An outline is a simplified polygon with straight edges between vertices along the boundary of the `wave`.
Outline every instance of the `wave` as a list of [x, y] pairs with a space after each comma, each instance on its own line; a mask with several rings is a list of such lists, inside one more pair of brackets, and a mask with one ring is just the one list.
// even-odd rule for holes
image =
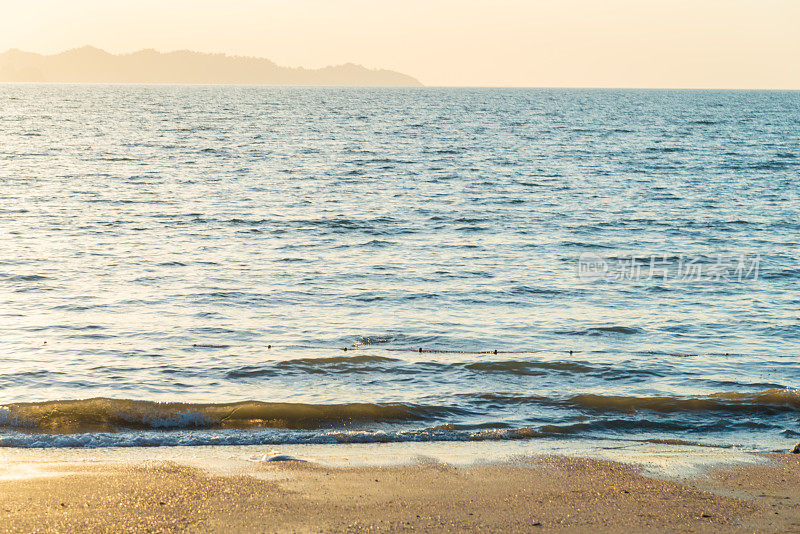
[[31, 448], [86, 448], [131, 447], [279, 445], [298, 444], [335, 444], [376, 443], [482, 441], [520, 440], [555, 436], [527, 427], [510, 429], [500, 428], [479, 429], [474, 431], [454, 429], [443, 427], [433, 427], [418, 430], [398, 431], [362, 431], [335, 431], [239, 430], [223, 432], [214, 430], [158, 432], [151, 431], [137, 432], [62, 434], [34, 434], [16, 433], [0, 436], [0, 447]]
[[619, 430], [625, 440], [630, 440], [624, 435], [631, 430], [673, 429], [677, 426], [653, 422], [633, 423], [625, 421], [606, 421], [598, 424], [544, 425], [537, 428], [527, 426], [511, 428], [501, 423], [490, 423], [482, 425], [455, 425], [449, 424], [419, 429], [401, 430], [338, 430], [332, 429], [312, 431], [277, 429], [200, 430], [144, 431], [103, 432], [62, 434], [36, 434], [16, 432], [0, 436], [0, 447], [35, 448], [82, 448], [180, 446], [221, 446], [379, 443], [430, 442], [475, 442], [543, 439], [583, 438], [604, 439], [600, 434], [592, 434], [592, 430]]
[[336, 365], [352, 363], [360, 364], [367, 363], [385, 363], [398, 362], [402, 361], [395, 358], [367, 355], [359, 355], [350, 357], [344, 356], [312, 358], [302, 358], [298, 359], [281, 361], [276, 364], [278, 366], [291, 367], [293, 366]]
[[184, 429], [248, 429], [252, 428], [315, 429], [330, 427], [344, 427], [355, 424], [428, 420], [466, 414], [465, 409], [397, 403], [368, 404], [364, 403], [322, 405], [291, 403], [272, 403], [252, 401], [222, 404], [163, 403], [150, 401], [95, 398], [84, 400], [71, 400], [8, 404], [0, 408], [0, 429], [11, 428], [36, 432], [57, 433], [110, 432], [125, 430]]
[[647, 397], [582, 394], [560, 397], [550, 397], [535, 395], [521, 395], [497, 393], [466, 394], [459, 397], [465, 400], [494, 406], [503, 405], [559, 407], [563, 408], [578, 409], [584, 413], [617, 413], [634, 414], [640, 412], [648, 412], [686, 414], [718, 413], [725, 412], [740, 414], [763, 415], [774, 415], [788, 413], [800, 413], [800, 390], [774, 388], [757, 392], [723, 392], [701, 396], [651, 396]]
[[344, 357], [303, 358], [276, 362], [269, 366], [247, 366], [234, 369], [226, 373], [227, 378], [248, 378], [266, 376], [273, 376], [288, 372], [296, 372], [314, 374], [337, 373], [360, 373], [381, 371], [386, 369], [386, 365], [398, 363], [402, 360], [378, 356], [360, 355], [361, 356]]
[[[284, 376], [294, 374], [354, 374], [371, 373], [404, 374], [421, 373], [421, 378], [425, 373], [460, 372], [518, 375], [577, 374], [585, 374], [597, 376], [610, 376], [618, 379], [637, 376], [661, 376], [658, 372], [646, 369], [605, 365], [596, 365], [583, 361], [534, 360], [524, 359], [472, 361], [465, 362], [447, 363], [430, 360], [417, 360], [410, 362], [400, 359], [374, 355], [358, 355], [332, 357], [304, 358], [266, 362], [260, 365], [248, 365], [232, 369], [224, 374], [226, 378], [234, 380], [247, 380], [263, 377]], [[492, 351], [487, 350], [479, 354], [490, 355]], [[417, 353], [417, 350], [408, 349], [408, 352]], [[508, 354], [499, 350], [497, 354]], [[459, 351], [442, 351], [442, 353], [455, 352]]]
[[632, 412], [643, 410], [666, 413], [677, 412], [725, 412], [759, 414], [773, 414], [791, 412], [800, 412], [800, 389], [770, 389], [762, 392], [723, 392], [702, 396], [680, 397], [663, 396], [645, 397], [617, 396], [606, 396], [594, 394], [578, 395], [568, 400], [568, 404], [581, 408], [605, 412], [613, 411]]
[[642, 329], [637, 327], [615, 326], [604, 326], [600, 327], [594, 327], [583, 330], [560, 330], [555, 332], [556, 334], [567, 335], [574, 335], [597, 336], [608, 334], [619, 334], [632, 335], [642, 333]]
[[[762, 416], [800, 413], [800, 390], [775, 388], [758, 392], [725, 392], [702, 396], [658, 396], [646, 397], [582, 394], [560, 397], [490, 393], [476, 393], [457, 395], [442, 404], [382, 403], [326, 404], [275, 403], [253, 401], [219, 404], [202, 404], [159, 402], [102, 398], [10, 404], [0, 407], [0, 431], [22, 431], [28, 433], [63, 434], [132, 431], [273, 429], [318, 431], [373, 430], [378, 426], [388, 424], [397, 425], [439, 421], [439, 425], [463, 424], [467, 421], [487, 425], [486, 419], [511, 409], [518, 413], [528, 407], [566, 408], [602, 419], [575, 427], [574, 431], [592, 429], [606, 424], [602, 418], [607, 414], [618, 419], [624, 414], [625, 425], [645, 426], [647, 413], [674, 414], [679, 418], [653, 423], [658, 425], [670, 423], [674, 430], [696, 424], [680, 420], [680, 415], [727, 414]], [[541, 428], [544, 433], [554, 434], [552, 425]], [[734, 420], [723, 423], [735, 427]], [[742, 419], [735, 424], [751, 423]]]
[[488, 361], [467, 364], [463, 367], [475, 371], [505, 373], [527, 375], [535, 375], [544, 374], [548, 371], [579, 373], [589, 373], [598, 371], [599, 369], [575, 362], [553, 361]]
[[[0, 433], [0, 447], [31, 448], [84, 448], [131, 447], [278, 445], [431, 442], [476, 442], [545, 439], [566, 439], [618, 440], [670, 444], [699, 445], [713, 434], [719, 437], [721, 432], [729, 430], [724, 420], [696, 426], [672, 421], [652, 420], [601, 419], [590, 423], [512, 427], [501, 422], [469, 425], [446, 424], [423, 428], [402, 430], [380, 429], [330, 429], [308, 430], [274, 429], [173, 429], [168, 431], [146, 430], [140, 431], [65, 433], [34, 433], [15, 431]], [[764, 431], [775, 427], [750, 421], [735, 425], [737, 429]], [[668, 437], [677, 431], [685, 431], [696, 437], [705, 436], [700, 442]]]
[[0, 273], [0, 279], [4, 279], [10, 281], [37, 281], [46, 280], [49, 278], [47, 276], [35, 274], [23, 275], [19, 275]]

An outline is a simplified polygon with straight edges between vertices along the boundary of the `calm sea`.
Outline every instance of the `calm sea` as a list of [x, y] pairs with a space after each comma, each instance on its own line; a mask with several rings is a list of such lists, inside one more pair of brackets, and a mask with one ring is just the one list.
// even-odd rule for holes
[[293, 88], [192, 86], [4, 85], [0, 90], [0, 446], [27, 447], [385, 442], [442, 440], [579, 439], [669, 440], [785, 451], [800, 435], [800, 92]]

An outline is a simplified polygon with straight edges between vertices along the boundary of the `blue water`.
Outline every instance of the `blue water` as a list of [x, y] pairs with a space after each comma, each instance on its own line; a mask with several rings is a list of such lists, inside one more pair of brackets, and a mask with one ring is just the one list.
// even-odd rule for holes
[[[784, 450], [800, 438], [800, 247], [800, 92], [310, 88], [0, 84], [0, 426], [0, 446], [72, 446], [571, 438], [661, 440]], [[604, 268], [587, 276], [581, 265], [592, 260]]]

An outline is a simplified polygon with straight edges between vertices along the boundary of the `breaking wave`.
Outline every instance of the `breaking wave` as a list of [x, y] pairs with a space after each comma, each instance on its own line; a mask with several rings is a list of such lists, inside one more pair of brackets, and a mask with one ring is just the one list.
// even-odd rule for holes
[[[395, 441], [413, 439], [513, 439], [551, 435], [589, 433], [594, 431], [669, 430], [690, 430], [704, 424], [710, 432], [721, 425], [753, 427], [761, 425], [760, 416], [793, 415], [800, 413], [800, 389], [770, 389], [753, 393], [725, 392], [702, 396], [607, 396], [591, 394], [567, 395], [557, 398], [543, 396], [494, 393], [472, 393], [441, 399], [438, 404], [385, 403], [319, 404], [275, 403], [252, 401], [221, 404], [166, 403], [102, 398], [9, 404], [0, 408], [0, 441], [8, 447], [8, 434], [53, 435], [129, 432], [210, 431], [242, 431], [255, 430], [300, 431], [304, 439], [340, 442], [355, 439]], [[275, 440], [275, 434], [259, 434], [253, 439], [259, 442]], [[519, 431], [519, 427], [537, 421], [534, 430]], [[512, 426], [502, 414], [516, 413]], [[560, 410], [573, 414], [567, 418], [556, 414]], [[723, 415], [740, 416], [734, 419], [719, 419]]]
[[183, 429], [239, 429], [262, 428], [291, 429], [315, 429], [327, 427], [343, 427], [354, 424], [430, 420], [463, 414], [461, 409], [396, 403], [376, 404], [363, 403], [320, 405], [247, 401], [227, 404], [162, 403], [149, 401], [97, 398], [85, 400], [72, 400], [9, 404], [0, 409], [0, 429], [11, 428], [37, 432], [58, 433], [102, 432], [126, 430]]

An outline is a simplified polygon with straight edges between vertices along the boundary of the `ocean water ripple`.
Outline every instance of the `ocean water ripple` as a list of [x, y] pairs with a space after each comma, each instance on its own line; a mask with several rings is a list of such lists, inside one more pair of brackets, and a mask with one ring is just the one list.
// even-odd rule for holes
[[800, 253], [800, 92], [713, 91], [414, 89], [0, 84], [0, 445], [29, 447], [380, 442], [438, 440], [601, 438], [688, 442], [784, 451], [800, 434]]

